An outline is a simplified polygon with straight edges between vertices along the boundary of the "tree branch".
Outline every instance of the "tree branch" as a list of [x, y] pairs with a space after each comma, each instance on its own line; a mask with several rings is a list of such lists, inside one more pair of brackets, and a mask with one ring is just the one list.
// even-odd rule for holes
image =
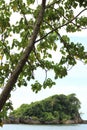
[[26, 62], [27, 61], [30, 54], [33, 49], [35, 42], [36, 39], [39, 31], [40, 30], [40, 26], [42, 22], [45, 9], [46, 0], [42, 0], [42, 3], [40, 11], [38, 17], [36, 21], [36, 23], [33, 30], [34, 30], [31, 38], [28, 45], [25, 50], [18, 64], [15, 69], [14, 69], [12, 74], [3, 90], [0, 96], [0, 112], [2, 110], [3, 106], [4, 106], [6, 101], [7, 101], [8, 97], [16, 82], [18, 78], [18, 77], [20, 74]]
[[64, 24], [57, 27], [50, 31], [45, 35], [43, 36], [39, 39], [34, 42], [36, 43], [40, 41], [46, 37], [51, 33], [57, 30], [62, 27], [66, 26], [67, 25], [73, 21], [82, 13], [87, 10], [87, 8], [84, 9], [72, 19]]
[[[64, 46], [67, 50], [69, 54], [70, 56], [71, 54], [68, 47], [66, 42], [64, 41], [62, 37], [56, 29], [55, 31], [57, 35], [58, 35], [60, 39], [63, 43]], [[48, 22], [44, 22], [47, 24], [52, 28], [53, 31], [54, 27], [51, 27], [53, 26], [48, 23]]]
[[[72, 21], [71, 22], [72, 24], [78, 28], [76, 29], [80, 28], [78, 29], [87, 29], [87, 27], [82, 27], [79, 25], [78, 25]], [[65, 20], [69, 21], [68, 20], [65, 16], [63, 16]]]

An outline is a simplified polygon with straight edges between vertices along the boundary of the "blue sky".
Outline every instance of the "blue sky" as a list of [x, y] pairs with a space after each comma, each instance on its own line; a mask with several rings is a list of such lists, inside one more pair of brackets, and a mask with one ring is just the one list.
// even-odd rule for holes
[[[11, 100], [12, 98], [14, 108], [16, 108], [20, 106], [21, 104], [26, 103], [30, 104], [32, 102], [44, 99], [45, 98], [55, 94], [64, 94], [68, 95], [66, 94], [76, 93], [76, 97], [81, 101], [81, 108], [80, 112], [85, 113], [82, 115], [83, 119], [87, 119], [87, 101], [86, 103], [87, 97], [87, 65], [85, 65], [80, 61], [78, 61], [76, 66], [74, 67], [69, 71], [67, 76], [62, 79], [60, 79], [56, 80], [56, 85], [54, 86], [50, 89], [48, 88], [44, 90], [43, 88], [40, 92], [39, 92], [36, 94], [31, 90], [30, 83], [29, 83], [28, 87], [17, 88], [13, 93], [12, 91], [12, 96]], [[72, 40], [76, 42], [77, 41], [82, 42], [86, 49], [87, 51], [87, 39], [85, 35], [81, 35], [76, 36], [70, 36]], [[37, 76], [40, 80], [44, 80], [44, 73], [40, 68], [37, 72]], [[53, 76], [53, 72], [52, 74], [50, 71], [48, 75]]]

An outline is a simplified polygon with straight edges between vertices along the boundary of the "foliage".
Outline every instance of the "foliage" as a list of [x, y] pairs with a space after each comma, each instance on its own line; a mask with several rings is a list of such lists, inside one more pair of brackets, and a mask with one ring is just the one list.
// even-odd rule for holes
[[[38, 2], [36, 1], [38, 0], [10, 0], [12, 1], [1, 0], [0, 3], [0, 87], [4, 88], [0, 96], [0, 110], [1, 110], [9, 96], [11, 91], [17, 86], [21, 87], [22, 85], [25, 86], [32, 80], [34, 80], [33, 84], [31, 86], [33, 91], [37, 92], [43, 88], [50, 87], [51, 87], [56, 84], [48, 77], [47, 76], [47, 72], [51, 70], [53, 70], [54, 74], [55, 74], [54, 78], [56, 79], [65, 77], [67, 75], [67, 71], [77, 63], [77, 59], [79, 59], [86, 63], [87, 56], [85, 52], [84, 45], [83, 47], [81, 43], [76, 43], [72, 42], [68, 36], [62, 33], [59, 33], [64, 29], [65, 29], [67, 34], [71, 32], [72, 33], [79, 31], [83, 31], [81, 30], [87, 28], [87, 17], [82, 14], [87, 11], [87, 3], [85, 0], [81, 1], [82, 0], [73, 0], [75, 1], [69, 0], [48, 0], [45, 7], [45, 0], [42, 0], [42, 5], [38, 4], [34, 4]], [[42, 83], [36, 80], [35, 81], [36, 76], [34, 73], [38, 68], [42, 68], [46, 73], [46, 77], [44, 82]], [[58, 52], [59, 56], [60, 57], [56, 56], [56, 62], [53, 58], [53, 55], [51, 55], [56, 53], [54, 52]], [[76, 16], [76, 13], [79, 6], [80, 11]], [[9, 86], [9, 91], [5, 91], [7, 87], [8, 84]], [[7, 94], [5, 98], [3, 93]], [[35, 28], [37, 33], [35, 35]], [[21, 64], [21, 61], [23, 61], [23, 64]], [[43, 10], [45, 9], [45, 13], [43, 13], [44, 11]], [[40, 16], [42, 16], [41, 19], [40, 18], [39, 20]], [[1, 106], [1, 104], [2, 100], [3, 102]], [[37, 14], [42, 14], [43, 15], [39, 15]], [[25, 52], [29, 49], [29, 51]]]
[[80, 116], [79, 112], [80, 106], [80, 102], [78, 98], [76, 98], [75, 94], [71, 94], [66, 96], [66, 95], [61, 94], [59, 95], [55, 95], [47, 98], [41, 101], [35, 102], [30, 104], [30, 105], [28, 104], [22, 105], [17, 109], [10, 113], [10, 116], [17, 118], [21, 118], [25, 119], [25, 118], [29, 119], [29, 118], [33, 119], [33, 117], [37, 117], [35, 118], [37, 119], [44, 122], [46, 121], [50, 121], [55, 120], [62, 121], [70, 119], [75, 119], [79, 117], [77, 116]]
[[0, 113], [0, 126], [3, 126], [2, 120], [7, 118], [8, 117], [8, 113], [12, 111], [13, 111], [12, 103], [9, 99], [9, 101], [7, 101], [2, 110]]

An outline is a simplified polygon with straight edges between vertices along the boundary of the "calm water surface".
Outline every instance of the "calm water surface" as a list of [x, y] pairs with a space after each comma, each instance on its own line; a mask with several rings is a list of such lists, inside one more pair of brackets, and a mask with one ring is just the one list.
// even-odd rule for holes
[[80, 125], [14, 125], [8, 124], [10, 125], [5, 125], [2, 127], [0, 127], [0, 130], [87, 130], [87, 124], [83, 125], [84, 124]]

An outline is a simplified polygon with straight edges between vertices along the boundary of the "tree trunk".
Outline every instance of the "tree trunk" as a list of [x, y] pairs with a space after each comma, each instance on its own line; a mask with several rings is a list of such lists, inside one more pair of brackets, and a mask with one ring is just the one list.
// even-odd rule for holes
[[18, 77], [22, 71], [23, 68], [29, 56], [29, 55], [31, 52], [34, 46], [36, 38], [37, 38], [37, 35], [40, 29], [40, 26], [42, 22], [45, 8], [46, 0], [42, 0], [42, 3], [40, 11], [38, 17], [36, 21], [36, 23], [33, 30], [33, 33], [28, 45], [25, 50], [18, 64], [15, 68], [15, 69], [9, 79], [0, 96], [0, 112], [2, 110], [3, 106], [4, 106], [6, 101], [7, 101], [8, 98], [10, 93], [14, 86], [17, 81]]

